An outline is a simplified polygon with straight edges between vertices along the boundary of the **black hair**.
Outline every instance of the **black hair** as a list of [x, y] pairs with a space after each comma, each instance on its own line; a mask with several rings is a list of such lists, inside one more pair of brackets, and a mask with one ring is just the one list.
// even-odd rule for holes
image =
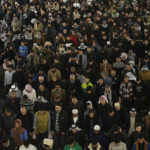
[[70, 136], [68, 139], [68, 144], [70, 144], [70, 145], [74, 143], [75, 141], [75, 140], [74, 136]]
[[23, 143], [26, 148], [29, 146], [30, 142], [29, 140], [25, 140]]

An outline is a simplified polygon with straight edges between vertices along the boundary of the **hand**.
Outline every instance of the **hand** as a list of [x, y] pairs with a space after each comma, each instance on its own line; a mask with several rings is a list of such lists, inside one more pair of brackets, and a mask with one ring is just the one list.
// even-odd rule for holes
[[134, 99], [136, 102], [136, 97], [134, 95]]
[[55, 132], [56, 131], [52, 131], [51, 133], [53, 137], [55, 133]]
[[35, 128], [34, 132], [37, 136], [38, 133], [37, 130]]
[[29, 136], [32, 136], [32, 132], [29, 132]]

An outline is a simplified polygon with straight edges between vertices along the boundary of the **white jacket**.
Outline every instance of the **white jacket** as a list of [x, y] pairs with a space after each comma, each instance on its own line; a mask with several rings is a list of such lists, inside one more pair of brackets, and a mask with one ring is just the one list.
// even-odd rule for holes
[[34, 145], [30, 144], [29, 145], [27, 148], [23, 145], [22, 144], [19, 148], [19, 150], [37, 150], [37, 149]]

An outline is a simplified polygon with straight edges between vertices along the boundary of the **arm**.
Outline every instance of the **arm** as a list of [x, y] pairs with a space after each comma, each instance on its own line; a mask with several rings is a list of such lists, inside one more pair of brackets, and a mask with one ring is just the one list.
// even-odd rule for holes
[[24, 132], [24, 140], [28, 140], [28, 136], [27, 131], [26, 129]]
[[36, 127], [37, 123], [37, 119], [36, 114], [35, 114], [33, 122], [33, 129], [36, 130], [36, 129], [37, 125]]
[[51, 132], [51, 122], [50, 115], [49, 113], [48, 124], [48, 132]]

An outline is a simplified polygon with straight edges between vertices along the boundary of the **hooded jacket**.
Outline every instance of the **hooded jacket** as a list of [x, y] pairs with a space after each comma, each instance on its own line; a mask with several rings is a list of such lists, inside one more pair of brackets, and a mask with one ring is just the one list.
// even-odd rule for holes
[[15, 123], [18, 122], [20, 126], [19, 128], [13, 127], [15, 128], [12, 128], [11, 132], [11, 136], [14, 140], [17, 146], [19, 146], [23, 144], [24, 140], [28, 140], [27, 130], [26, 129], [22, 127], [22, 121], [20, 119], [16, 119], [15, 122]]

